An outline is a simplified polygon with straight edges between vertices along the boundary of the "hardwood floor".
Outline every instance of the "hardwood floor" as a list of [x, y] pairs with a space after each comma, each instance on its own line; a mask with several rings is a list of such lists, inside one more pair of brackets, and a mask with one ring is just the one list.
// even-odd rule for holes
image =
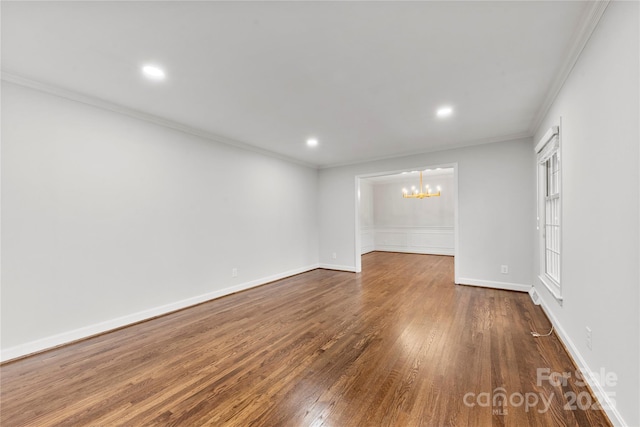
[[[453, 257], [371, 252], [363, 258], [363, 274], [317, 270], [220, 299], [81, 342], [1, 366], [1, 426], [91, 425], [226, 426], [507, 426], [610, 425], [602, 410], [564, 409], [572, 396], [589, 390], [575, 381], [575, 368], [556, 336], [534, 339], [530, 330], [549, 331], [550, 325], [539, 307], [533, 306], [527, 294], [453, 285]], [[537, 380], [537, 368], [572, 373], [566, 385]], [[498, 399], [502, 390], [507, 399]]]

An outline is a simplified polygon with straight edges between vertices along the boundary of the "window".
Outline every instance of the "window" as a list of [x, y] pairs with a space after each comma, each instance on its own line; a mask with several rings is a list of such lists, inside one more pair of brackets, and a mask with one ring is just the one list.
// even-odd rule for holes
[[546, 171], [545, 202], [544, 230], [545, 244], [545, 273], [558, 284], [559, 282], [560, 258], [559, 235], [560, 224], [559, 221], [559, 184], [558, 180], [559, 170], [558, 156], [556, 151], [550, 158], [546, 160], [544, 166]]
[[561, 284], [561, 165], [559, 133], [559, 127], [552, 127], [545, 135], [536, 146], [538, 166], [538, 222], [539, 244], [539, 279], [554, 296], [557, 300], [562, 301]]

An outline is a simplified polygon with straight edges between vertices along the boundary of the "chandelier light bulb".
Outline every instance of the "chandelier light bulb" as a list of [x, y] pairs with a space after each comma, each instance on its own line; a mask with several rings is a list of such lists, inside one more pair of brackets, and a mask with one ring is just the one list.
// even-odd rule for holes
[[[411, 192], [409, 193], [406, 188], [402, 188], [402, 194], [403, 198], [414, 198], [421, 199], [435, 197], [440, 196], [441, 187], [437, 185], [437, 192], [433, 192], [430, 188], [429, 184], [424, 185], [423, 182], [423, 175], [421, 170], [419, 178], [419, 185], [417, 188], [415, 185], [411, 186]], [[426, 192], [422, 192], [423, 184]]]

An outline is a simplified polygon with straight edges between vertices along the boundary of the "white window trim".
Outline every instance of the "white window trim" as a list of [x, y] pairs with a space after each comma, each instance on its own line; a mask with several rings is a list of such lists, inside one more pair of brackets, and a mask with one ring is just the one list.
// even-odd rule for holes
[[[538, 279], [561, 305], [563, 300], [562, 293], [562, 218], [562, 165], [560, 153], [560, 131], [559, 126], [552, 126], [544, 135], [535, 147], [535, 151], [537, 155], [536, 165], [537, 177], [537, 189], [536, 193], [537, 203], [537, 236], [539, 245], [538, 252]], [[545, 194], [541, 184], [546, 184], [546, 171], [543, 171], [545, 162], [556, 152], [558, 153], [559, 168], [560, 226], [559, 246], [560, 254], [560, 262], [559, 281], [557, 282], [546, 274], [545, 269], [545, 257], [546, 243], [542, 228], [541, 220], [545, 214]]]

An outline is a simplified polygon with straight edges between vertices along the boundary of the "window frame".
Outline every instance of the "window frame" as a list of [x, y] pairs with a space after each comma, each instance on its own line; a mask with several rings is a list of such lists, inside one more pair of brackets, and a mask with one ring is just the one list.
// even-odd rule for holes
[[[545, 286], [558, 302], [562, 304], [562, 185], [562, 163], [560, 133], [560, 126], [554, 126], [548, 130], [535, 147], [537, 156], [536, 160], [537, 180], [537, 218], [538, 252], [538, 279]], [[553, 162], [555, 157], [556, 170], [549, 170], [549, 161]], [[551, 210], [556, 216], [553, 221], [547, 221]], [[555, 233], [550, 235], [548, 229], [556, 227]], [[548, 269], [551, 258], [555, 264]], [[555, 181], [549, 179], [555, 176]]]

